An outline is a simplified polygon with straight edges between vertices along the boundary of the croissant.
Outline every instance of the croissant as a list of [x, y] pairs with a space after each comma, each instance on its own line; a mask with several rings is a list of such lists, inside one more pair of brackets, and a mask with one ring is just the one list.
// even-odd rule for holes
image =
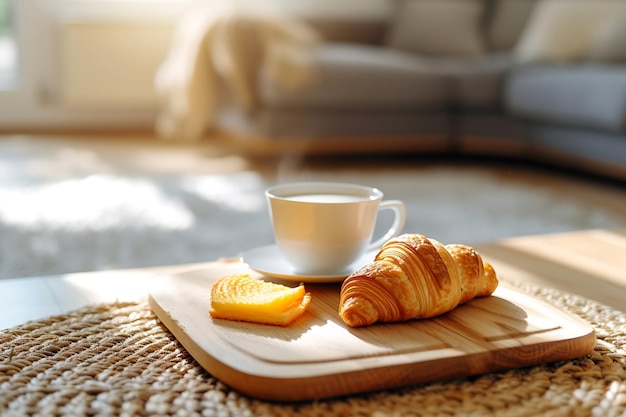
[[483, 261], [481, 257], [472, 247], [458, 244], [444, 245], [437, 241], [418, 234], [404, 234], [385, 243], [372, 262], [364, 266], [346, 278], [341, 287], [339, 314], [345, 323], [352, 327], [364, 326], [379, 322], [398, 322], [416, 318], [429, 318], [445, 313], [474, 298], [491, 295], [498, 285], [496, 274], [491, 265]]

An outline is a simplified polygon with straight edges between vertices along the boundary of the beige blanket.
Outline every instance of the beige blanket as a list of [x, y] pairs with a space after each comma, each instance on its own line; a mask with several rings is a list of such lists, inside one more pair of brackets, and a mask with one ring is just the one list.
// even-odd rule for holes
[[302, 51], [318, 42], [318, 35], [307, 26], [283, 16], [253, 13], [245, 13], [240, 10], [217, 10], [207, 6], [203, 9], [195, 9], [180, 21], [168, 56], [158, 71], [156, 78], [156, 88], [164, 102], [156, 127], [158, 134], [165, 138], [181, 140], [197, 140], [215, 123], [215, 118], [227, 90], [229, 99], [244, 111], [254, 111], [257, 104], [256, 81], [259, 69], [262, 65], [287, 88], [300, 84], [311, 78], [312, 72], [306, 61], [306, 55]]

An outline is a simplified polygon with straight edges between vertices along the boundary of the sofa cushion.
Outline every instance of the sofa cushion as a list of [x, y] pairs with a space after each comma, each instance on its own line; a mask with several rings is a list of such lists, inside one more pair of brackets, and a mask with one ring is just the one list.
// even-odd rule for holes
[[501, 96], [502, 88], [506, 75], [513, 65], [513, 59], [509, 54], [503, 53], [501, 54], [487, 54], [477, 59], [473, 58], [463, 58], [433, 59], [430, 63], [432, 71], [440, 73], [448, 78], [450, 83], [450, 102], [453, 106], [466, 110], [476, 110], [495, 109], [501, 106]]
[[[369, 138], [386, 139], [380, 142], [382, 148], [386, 147], [385, 143], [398, 137], [413, 138], [416, 148], [422, 148], [429, 151], [446, 150], [452, 131], [449, 112], [443, 111], [430, 111], [416, 112], [410, 109], [389, 111], [362, 109], [343, 109], [339, 111], [335, 109], [287, 109], [263, 108], [256, 112], [251, 119], [253, 121], [252, 132], [267, 137], [277, 137], [306, 139], [313, 138], [317, 140], [324, 138], [341, 139], [341, 143], [335, 142], [333, 149], [350, 149], [354, 152], [362, 152], [362, 141]], [[310, 149], [311, 143], [305, 140], [302, 144], [304, 148]], [[394, 146], [390, 144], [390, 150]]]
[[622, 17], [626, 16], [626, 1], [606, 0], [543, 0], [537, 4], [515, 50], [515, 54], [518, 59], [525, 62], [538, 61], [569, 61], [583, 59], [599, 35], [609, 27], [619, 24]]
[[509, 51], [513, 49], [522, 34], [534, 7], [538, 0], [494, 0], [488, 10], [486, 18], [485, 29], [485, 36], [488, 47], [494, 51]]
[[389, 47], [418, 54], [431, 55], [462, 56], [473, 56], [480, 55], [485, 49], [485, 43], [482, 35], [481, 24], [485, 8], [483, 0], [404, 0], [400, 4], [397, 15], [391, 23], [390, 32], [387, 43]]
[[[344, 0], [340, 1], [332, 0], [279, 0], [277, 1], [264, 3], [271, 3], [260, 7], [280, 10], [280, 14], [292, 17], [296, 19], [334, 19], [348, 21], [352, 20], [356, 21], [385, 20], [389, 20], [394, 12], [396, 7], [395, 0]], [[246, 8], [252, 6], [255, 2], [253, 1], [250, 5], [246, 4]]]
[[273, 74], [268, 65], [263, 65], [260, 72], [258, 89], [260, 100], [265, 106], [287, 108], [341, 108], [360, 109], [419, 108], [441, 108], [445, 104], [448, 97], [448, 90], [445, 76], [432, 71], [420, 58], [404, 53], [380, 47], [350, 44], [328, 43], [313, 48], [307, 51], [307, 60], [312, 72], [312, 78], [310, 82], [290, 88]]
[[587, 54], [587, 58], [591, 61], [604, 62], [626, 62], [626, 15], [616, 24], [603, 28], [600, 34], [591, 46]]
[[529, 66], [518, 69], [509, 75], [505, 89], [504, 98], [506, 109], [514, 115], [534, 121], [600, 129], [615, 132], [623, 132], [626, 124], [626, 73], [623, 69], [607, 66], [580, 66], [552, 65], [550, 66]]
[[389, 23], [395, 10], [395, 0], [343, 0], [339, 3], [335, 0], [297, 1], [289, 0], [282, 0], [278, 5], [283, 13], [296, 19], [307, 23], [319, 32], [322, 38], [328, 41], [339, 42], [350, 42], [370, 44], [381, 44], [385, 37]]

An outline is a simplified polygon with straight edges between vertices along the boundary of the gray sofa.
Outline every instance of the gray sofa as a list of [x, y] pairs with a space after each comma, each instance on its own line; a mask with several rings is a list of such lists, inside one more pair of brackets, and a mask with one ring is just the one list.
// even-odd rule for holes
[[[258, 106], [252, 111], [245, 112], [235, 107], [225, 107], [217, 126], [251, 147], [257, 141], [298, 144], [300, 150], [339, 152], [459, 152], [465, 154], [497, 155], [543, 161], [626, 180], [626, 18], [618, 18], [626, 0], [604, 0], [609, 6], [602, 11], [602, 0], [387, 0], [387, 8], [378, 7], [378, 15], [344, 17], [312, 15], [296, 16], [324, 36], [324, 42], [306, 50], [307, 61], [315, 71], [314, 79], [295, 88], [286, 88], [261, 64], [256, 82]], [[586, 39], [581, 38], [580, 15], [590, 15]], [[577, 22], [577, 39], [563, 37], [572, 26], [568, 19]], [[591, 15], [586, 6], [595, 2]]]

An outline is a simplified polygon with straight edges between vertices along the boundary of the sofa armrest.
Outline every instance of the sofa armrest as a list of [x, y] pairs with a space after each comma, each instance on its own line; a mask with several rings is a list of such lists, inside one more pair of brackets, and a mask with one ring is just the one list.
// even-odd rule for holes
[[587, 65], [548, 64], [542, 65], [523, 66], [513, 71], [508, 77], [504, 93], [504, 102], [507, 109], [511, 114], [534, 121], [560, 124], [599, 129], [614, 132], [623, 132], [626, 127], [626, 65]]

